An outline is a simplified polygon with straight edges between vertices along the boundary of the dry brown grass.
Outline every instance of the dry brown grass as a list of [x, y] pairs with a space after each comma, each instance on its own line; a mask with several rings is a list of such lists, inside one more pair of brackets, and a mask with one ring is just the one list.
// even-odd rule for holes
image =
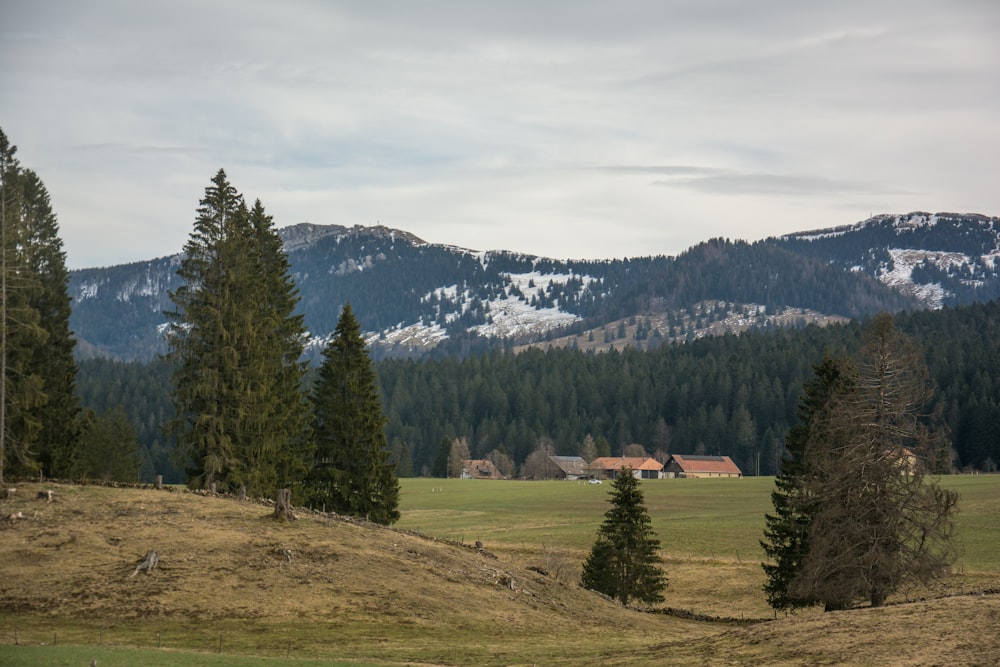
[[[162, 634], [203, 633], [209, 627], [233, 627], [232, 621], [256, 634], [295, 635], [300, 654], [322, 654], [335, 649], [339, 655], [450, 662], [458, 644], [460, 655], [517, 657], [526, 651], [558, 654], [566, 636], [606, 636], [609, 647], [653, 643], [679, 625], [701, 634], [715, 630], [626, 610], [589, 592], [526, 569], [502, 557], [491, 558], [471, 548], [400, 531], [299, 512], [300, 519], [289, 524], [274, 522], [266, 505], [178, 492], [56, 486], [56, 501], [50, 504], [32, 498], [40, 487], [28, 484], [0, 508], [4, 516], [18, 510], [29, 518], [3, 524], [0, 534], [0, 597], [3, 614], [17, 613], [23, 636], [38, 618], [98, 626], [131, 623]], [[130, 575], [149, 549], [158, 551], [161, 564], [150, 574]]]
[[[226, 652], [281, 656], [294, 644], [294, 656], [343, 657], [379, 664], [575, 665], [764, 664], [986, 664], [1000, 653], [1000, 598], [993, 596], [948, 598], [912, 604], [829, 614], [810, 612], [750, 626], [690, 621], [624, 609], [575, 585], [572, 576], [546, 576], [526, 568], [539, 563], [501, 551], [493, 558], [472, 548], [411, 533], [299, 512], [300, 520], [287, 524], [274, 522], [266, 505], [178, 492], [90, 487], [24, 485], [13, 499], [0, 501], [0, 516], [22, 511], [26, 519], [0, 523], [0, 628], [0, 644], [12, 643], [12, 629], [18, 630], [21, 643], [43, 641], [58, 631], [65, 641], [118, 644], [206, 649], [224, 637]], [[745, 613], [747, 597], [760, 597], [756, 562], [691, 560], [668, 561], [671, 590], [691, 600], [711, 600], [709, 614]], [[150, 574], [130, 575], [149, 548], [160, 552], [160, 566]], [[42, 488], [53, 488], [57, 495], [53, 504], [33, 497]]]

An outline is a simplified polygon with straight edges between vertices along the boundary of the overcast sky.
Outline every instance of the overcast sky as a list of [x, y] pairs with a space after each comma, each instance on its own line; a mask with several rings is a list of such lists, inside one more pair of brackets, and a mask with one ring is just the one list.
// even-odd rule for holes
[[168, 1], [0, 0], [0, 126], [50, 190], [71, 269], [131, 262], [179, 252], [191, 231], [199, 198], [220, 166], [249, 201], [259, 197], [280, 228], [294, 223], [388, 225], [430, 241], [478, 249], [508, 249], [562, 259], [674, 254], [711, 237], [755, 240], [788, 232], [854, 223], [874, 214], [921, 210], [1000, 214], [1000, 3], [996, 0], [631, 0], [377, 1], [297, 0]]

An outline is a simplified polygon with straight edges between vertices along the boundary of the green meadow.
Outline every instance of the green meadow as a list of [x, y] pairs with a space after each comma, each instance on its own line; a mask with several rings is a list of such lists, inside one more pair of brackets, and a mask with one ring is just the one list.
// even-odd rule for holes
[[[450, 480], [415, 478], [402, 480], [402, 517], [395, 527], [462, 542], [482, 541], [486, 547], [533, 550], [551, 547], [577, 551], [589, 550], [608, 505], [609, 482], [597, 486], [581, 481], [528, 482], [476, 480]], [[772, 510], [770, 495], [774, 485], [774, 477], [750, 477], [742, 479], [671, 479], [643, 481], [641, 489], [665, 556], [669, 559], [760, 559], [763, 554], [759, 544], [764, 526], [764, 515]], [[1000, 475], [966, 475], [937, 477], [941, 486], [960, 492], [960, 510], [957, 520], [957, 536], [964, 549], [959, 569], [1000, 571]]]
[[[759, 543], [764, 529], [764, 515], [772, 510], [770, 495], [774, 485], [774, 477], [749, 477], [741, 479], [677, 479], [645, 480], [641, 486], [653, 526], [660, 540], [669, 579], [665, 605], [721, 616], [748, 618], [774, 616], [761, 593], [763, 578], [760, 562], [765, 557]], [[409, 479], [403, 481], [403, 517], [396, 526], [465, 543], [481, 541], [486, 549], [509, 553], [544, 567], [546, 562], [561, 564], [563, 578], [578, 576], [579, 567], [589, 550], [608, 505], [609, 481], [597, 486], [580, 481], [518, 482], [514, 481]], [[969, 475], [938, 477], [940, 484], [961, 494], [955, 533], [961, 556], [955, 567], [957, 576], [944, 586], [948, 592], [994, 586], [1000, 579], [1000, 475]]]

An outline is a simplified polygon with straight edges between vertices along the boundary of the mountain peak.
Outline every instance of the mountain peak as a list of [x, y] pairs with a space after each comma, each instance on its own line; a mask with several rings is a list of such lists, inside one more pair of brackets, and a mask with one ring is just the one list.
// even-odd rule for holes
[[355, 237], [364, 236], [376, 239], [393, 240], [401, 240], [414, 245], [426, 245], [426, 242], [411, 233], [378, 224], [371, 226], [356, 225], [349, 227], [334, 224], [322, 225], [305, 222], [278, 229], [277, 234], [282, 241], [286, 253], [298, 251], [312, 246], [323, 239], [331, 236], [342, 237]]

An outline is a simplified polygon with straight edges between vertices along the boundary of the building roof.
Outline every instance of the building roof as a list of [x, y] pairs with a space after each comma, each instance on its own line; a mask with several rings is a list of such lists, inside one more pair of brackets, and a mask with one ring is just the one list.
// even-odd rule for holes
[[550, 459], [557, 467], [568, 475], [585, 475], [588, 469], [588, 464], [584, 459], [578, 456], [549, 456]]
[[662, 470], [663, 466], [661, 463], [650, 457], [601, 457], [591, 462], [589, 466], [592, 470], [598, 469], [603, 470], [617, 470], [623, 467], [629, 468], [633, 470]]
[[492, 479], [499, 478], [500, 475], [492, 461], [486, 459], [481, 460], [463, 460], [463, 469], [472, 479]]
[[742, 475], [740, 468], [727, 456], [674, 455], [668, 460], [668, 465], [672, 460], [682, 471], [693, 473], [734, 474]]

